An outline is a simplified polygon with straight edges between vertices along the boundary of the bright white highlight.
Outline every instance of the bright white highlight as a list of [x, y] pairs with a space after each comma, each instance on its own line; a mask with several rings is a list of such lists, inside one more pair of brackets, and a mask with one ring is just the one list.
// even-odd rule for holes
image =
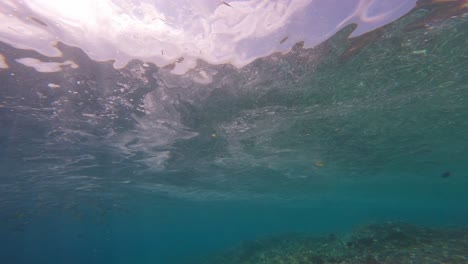
[[62, 66], [69, 66], [72, 68], [78, 68], [79, 66], [75, 63], [72, 61], [66, 61], [62, 63], [52, 62], [43, 62], [37, 59], [31, 58], [23, 58], [15, 60], [18, 62], [26, 66], [34, 68], [36, 71], [46, 73], [57, 72], [62, 71]]
[[68, 45], [81, 48], [93, 59], [101, 61], [114, 60], [114, 66], [118, 68], [123, 67], [132, 59], [139, 59], [145, 62], [151, 62], [161, 67], [175, 63], [172, 73], [181, 74], [196, 66], [198, 58], [213, 64], [229, 63], [241, 67], [260, 57], [279, 51], [283, 52], [289, 50], [293, 44], [304, 40], [307, 48], [323, 41], [348, 24], [355, 23], [359, 25], [355, 34], [360, 34], [390, 22], [410, 10], [415, 4], [415, 0], [394, 0], [390, 7], [387, 0], [339, 0], [340, 6], [336, 9], [337, 1], [299, 0], [244, 0], [232, 1], [204, 0], [99, 0], [64, 1], [60, 0], [3, 0], [0, 4], [0, 40], [18, 48], [35, 50], [44, 55], [52, 57], [61, 55], [55, 44], [60, 41]]

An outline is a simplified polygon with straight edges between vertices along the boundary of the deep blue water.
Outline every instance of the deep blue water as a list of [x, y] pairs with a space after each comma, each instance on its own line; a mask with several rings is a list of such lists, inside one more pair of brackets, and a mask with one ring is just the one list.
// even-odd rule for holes
[[[210, 84], [196, 83], [183, 76], [175, 76], [162, 69], [136, 61], [119, 70], [113, 69], [111, 62], [94, 62], [79, 49], [60, 44], [64, 57], [82, 65], [79, 69], [65, 68], [62, 72], [41, 74], [11, 59], [8, 69], [0, 69], [0, 263], [194, 263], [197, 259], [229, 249], [244, 241], [293, 232], [322, 235], [346, 232], [359, 225], [372, 222], [401, 221], [430, 227], [466, 226], [468, 222], [468, 139], [467, 24], [465, 12], [435, 9], [436, 15], [423, 7], [384, 27], [357, 38], [347, 38], [354, 26], [349, 26], [315, 48], [305, 50], [299, 43], [288, 54], [274, 54], [239, 69], [226, 65], [202, 65], [214, 77]], [[1, 43], [0, 50], [5, 57], [44, 56]], [[50, 88], [49, 83], [61, 85], [56, 89]]]
[[80, 214], [61, 211], [50, 211], [28, 219], [29, 223], [2, 234], [2, 239], [9, 241], [2, 246], [3, 258], [14, 263], [127, 263], [131, 262], [144, 263], [174, 263], [178, 260], [201, 256], [230, 248], [243, 240], [256, 239], [274, 234], [297, 232], [305, 232], [323, 235], [344, 232], [362, 223], [397, 220], [433, 226], [456, 225], [460, 226], [466, 224], [467, 213], [457, 205], [446, 201], [431, 205], [399, 203], [395, 202], [385, 205], [369, 205], [353, 201], [341, 202], [332, 202], [322, 201], [305, 205], [292, 204], [274, 205], [233, 202], [170, 203], [160, 205], [146, 199], [132, 209], [124, 212], [118, 209], [110, 210], [106, 213], [98, 212], [84, 212]]

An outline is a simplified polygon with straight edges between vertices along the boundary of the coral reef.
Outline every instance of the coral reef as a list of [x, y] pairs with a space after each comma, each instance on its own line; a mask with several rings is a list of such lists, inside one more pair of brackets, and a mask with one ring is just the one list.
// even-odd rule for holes
[[411, 263], [468, 263], [468, 229], [433, 229], [402, 223], [387, 222], [382, 224], [371, 224], [360, 227], [349, 233], [341, 235], [333, 234], [322, 237], [316, 237], [298, 234], [279, 236], [267, 239], [245, 243], [237, 248], [201, 263], [248, 264], [357, 264]]

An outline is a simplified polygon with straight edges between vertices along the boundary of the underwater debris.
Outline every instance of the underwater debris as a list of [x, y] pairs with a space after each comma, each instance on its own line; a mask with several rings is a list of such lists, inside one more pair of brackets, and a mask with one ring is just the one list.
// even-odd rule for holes
[[307, 263], [342, 264], [410, 263], [466, 263], [468, 252], [468, 229], [432, 229], [405, 223], [386, 222], [379, 224], [371, 224], [360, 227], [349, 233], [340, 235], [333, 234], [322, 237], [317, 237], [301, 234], [284, 235], [246, 243], [230, 251], [198, 263], [252, 264]]
[[28, 18], [40, 25], [43, 26], [47, 27], [48, 25], [46, 23], [39, 19], [34, 17], [30, 17]]
[[54, 89], [62, 87], [60, 85], [52, 83], [49, 83], [47, 86], [50, 88]]
[[416, 50], [412, 52], [412, 54], [421, 55], [426, 55], [427, 53], [428, 52], [424, 49], [422, 50]]
[[227, 6], [232, 8], [232, 6], [226, 2], [224, 1], [222, 1], [221, 4], [223, 4]]
[[152, 21], [156, 20], [157, 19], [158, 19], [163, 22], [166, 23], [166, 21], [164, 19], [160, 18], [153, 18]]
[[22, 34], [19, 32], [15, 29], [9, 26], [8, 28], [13, 31], [19, 34]]
[[322, 161], [317, 161], [316, 163], [315, 161], [315, 166], [320, 167], [324, 167], [325, 165], [326, 164]]
[[284, 37], [280, 42], [280, 44], [283, 44], [288, 38], [288, 36]]

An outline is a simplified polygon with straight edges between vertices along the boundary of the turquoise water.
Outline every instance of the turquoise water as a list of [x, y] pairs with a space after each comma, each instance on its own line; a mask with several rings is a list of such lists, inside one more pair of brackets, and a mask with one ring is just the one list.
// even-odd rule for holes
[[[111, 62], [94, 62], [82, 50], [60, 44], [63, 57], [80, 65], [79, 69], [65, 66], [62, 72], [41, 73], [9, 59], [9, 69], [0, 69], [0, 262], [5, 263], [196, 263], [201, 259], [232, 248], [245, 241], [294, 232], [319, 235], [347, 232], [357, 226], [372, 222], [401, 221], [430, 227], [466, 226], [468, 217], [468, 141], [467, 22], [464, 8], [449, 6], [416, 9], [394, 22], [356, 38], [348, 38], [355, 26], [349, 25], [318, 46], [308, 49], [297, 44], [286, 54], [275, 53], [238, 69], [230, 65], [212, 65], [202, 62], [200, 68], [213, 78], [209, 84], [194, 81], [188, 77], [170, 74], [168, 69], [134, 60], [123, 69], [113, 69]], [[1, 43], [0, 51], [6, 58], [35, 57], [46, 59], [43, 55]]]

